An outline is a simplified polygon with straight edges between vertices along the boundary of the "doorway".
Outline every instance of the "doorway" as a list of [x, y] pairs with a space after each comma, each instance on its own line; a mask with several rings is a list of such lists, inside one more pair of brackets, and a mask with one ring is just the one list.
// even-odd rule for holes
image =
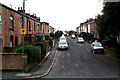
[[2, 43], [3, 45], [2, 41], [3, 42], [1, 38], [0, 39], [0, 52], [2, 52]]

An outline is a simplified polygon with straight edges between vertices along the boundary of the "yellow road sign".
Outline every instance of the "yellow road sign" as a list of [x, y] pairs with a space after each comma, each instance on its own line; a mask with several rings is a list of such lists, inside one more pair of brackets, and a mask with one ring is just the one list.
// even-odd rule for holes
[[21, 28], [21, 34], [26, 34], [26, 29], [25, 28]]

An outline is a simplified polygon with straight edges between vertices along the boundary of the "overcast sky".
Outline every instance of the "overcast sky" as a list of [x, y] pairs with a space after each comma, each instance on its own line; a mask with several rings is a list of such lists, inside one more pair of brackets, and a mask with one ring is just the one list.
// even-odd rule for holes
[[[41, 22], [47, 22], [57, 30], [59, 29], [64, 30], [76, 30], [76, 26], [77, 28], [80, 24], [80, 23], [84, 22], [88, 19], [90, 18], [94, 18], [99, 14], [101, 14], [101, 10], [103, 9], [103, 0], [26, 0], [25, 3], [25, 9], [27, 13], [33, 14], [33, 13], [37, 15], [37, 16], [41, 18]], [[23, 5], [23, 0], [0, 0], [0, 4], [1, 3], [9, 7], [10, 7], [11, 4], [12, 6], [12, 8], [17, 10], [19, 8], [17, 7], [22, 7]]]

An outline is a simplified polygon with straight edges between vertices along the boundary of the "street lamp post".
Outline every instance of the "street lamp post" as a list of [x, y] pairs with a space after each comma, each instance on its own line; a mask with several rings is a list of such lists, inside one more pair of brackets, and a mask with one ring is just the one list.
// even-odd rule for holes
[[[22, 73], [24, 73], [24, 33], [22, 36]], [[25, 10], [25, 0], [23, 0], [23, 8], [22, 21], [22, 28], [24, 28], [24, 22]]]

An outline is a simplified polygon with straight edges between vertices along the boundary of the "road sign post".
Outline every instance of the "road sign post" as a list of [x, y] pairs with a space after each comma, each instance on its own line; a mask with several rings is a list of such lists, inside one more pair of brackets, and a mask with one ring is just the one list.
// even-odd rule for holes
[[25, 0], [23, 0], [23, 12], [22, 19], [22, 23], [21, 34], [23, 35], [22, 38], [22, 73], [24, 73], [24, 36], [25, 32], [24, 25], [24, 21], [25, 11], [24, 7], [25, 9]]

